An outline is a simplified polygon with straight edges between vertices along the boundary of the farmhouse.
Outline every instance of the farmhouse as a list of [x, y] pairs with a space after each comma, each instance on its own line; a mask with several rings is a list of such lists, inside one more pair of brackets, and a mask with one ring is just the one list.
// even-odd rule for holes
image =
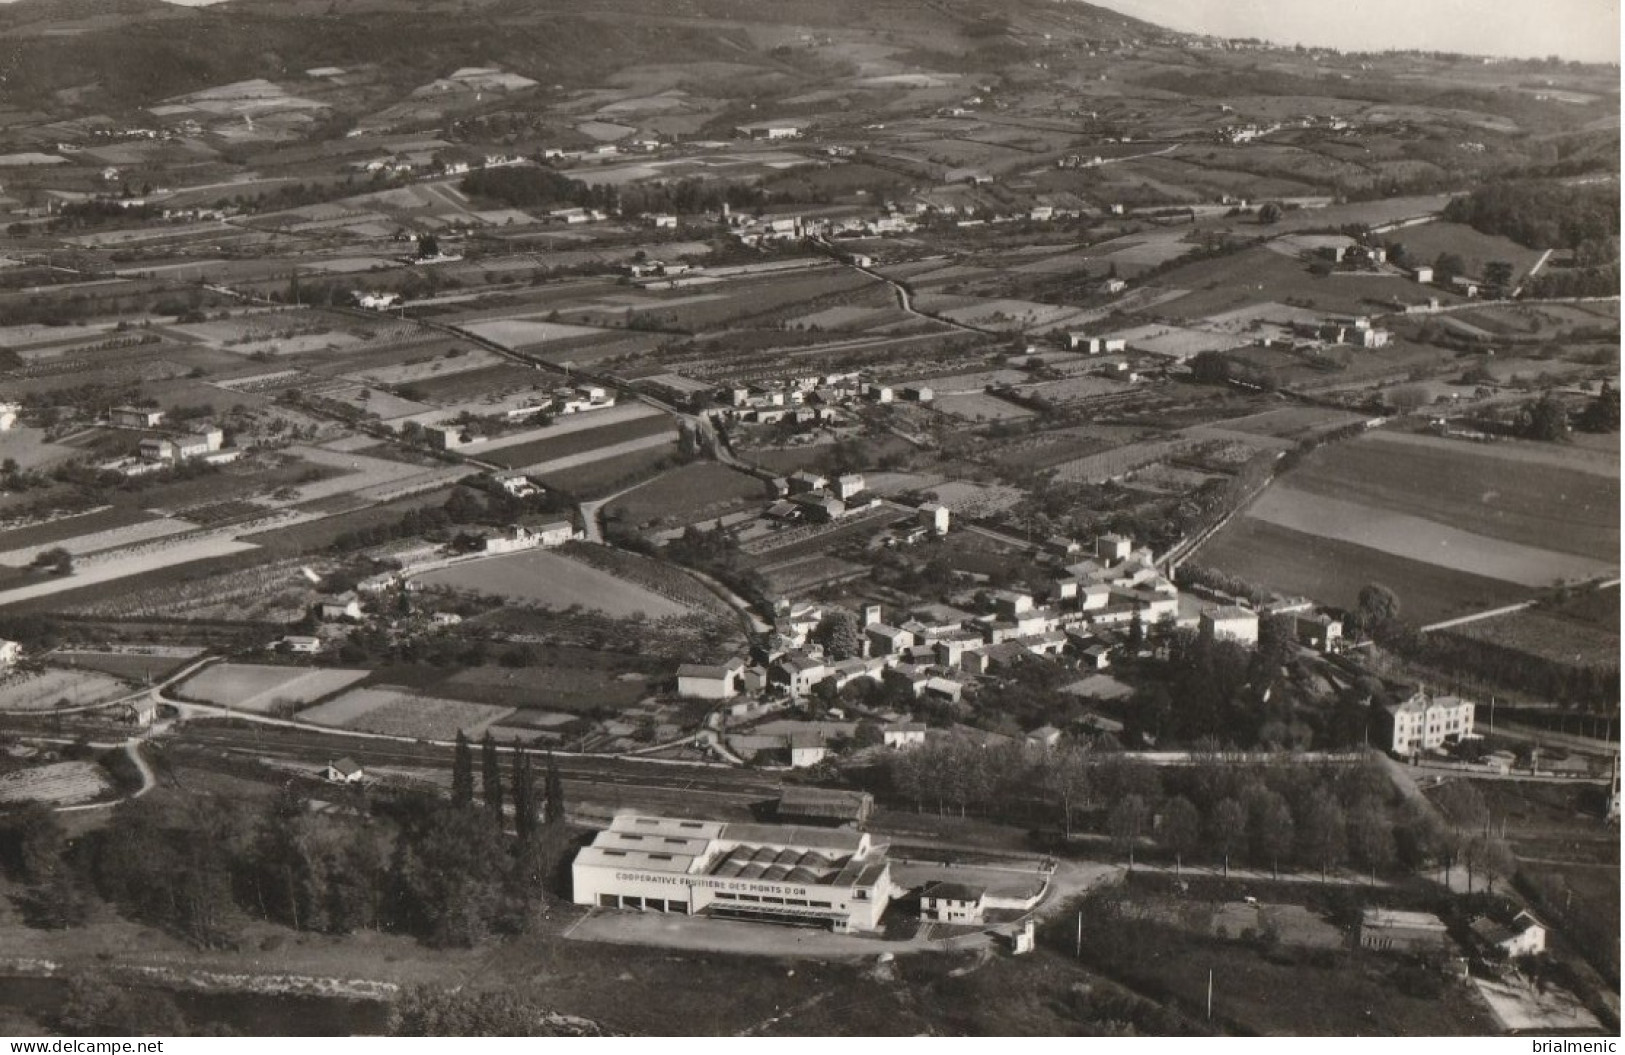
[[799, 494], [823, 491], [827, 487], [829, 482], [827, 478], [820, 475], [803, 470], [795, 473], [787, 479], [790, 494]]
[[1333, 651], [1342, 638], [1343, 629], [1341, 621], [1325, 614], [1318, 613], [1295, 616], [1295, 632], [1300, 643], [1321, 652]]
[[817, 765], [829, 756], [830, 751], [821, 733], [815, 730], [793, 732], [786, 737], [789, 751], [791, 768], [805, 768]]
[[795, 494], [790, 501], [802, 510], [803, 515], [810, 521], [816, 523], [832, 523], [846, 514], [846, 503], [825, 491]]
[[978, 925], [984, 921], [986, 892], [983, 888], [963, 884], [938, 882], [930, 884], [920, 892], [920, 916], [922, 920], [933, 922]]
[[0, 639], [0, 667], [8, 667], [14, 665], [21, 657], [22, 649], [18, 642], [11, 640]]
[[525, 474], [516, 472], [509, 472], [496, 475], [494, 479], [503, 490], [510, 495], [517, 498], [529, 497], [542, 493], [542, 489]]
[[400, 295], [395, 293], [357, 293], [355, 297], [357, 305], [362, 309], [373, 310], [386, 310], [395, 305], [400, 299]]
[[163, 411], [159, 410], [125, 406], [112, 409], [109, 414], [110, 424], [115, 427], [128, 428], [156, 428], [163, 422]]
[[1258, 641], [1259, 620], [1256, 612], [1231, 605], [1217, 607], [1204, 612], [1200, 617], [1200, 625], [1203, 630], [1210, 632], [1215, 639], [1225, 637], [1255, 647]]
[[864, 634], [867, 640], [870, 654], [876, 656], [898, 655], [914, 644], [914, 635], [908, 631], [881, 623], [875, 623], [864, 628]]
[[577, 854], [572, 866], [574, 903], [581, 905], [819, 927], [842, 933], [865, 933], [877, 930], [886, 907], [897, 892], [891, 878], [886, 844], [875, 844], [869, 833], [790, 826], [683, 820], [622, 813]]
[[917, 515], [920, 524], [939, 536], [945, 535], [950, 531], [951, 517], [951, 511], [947, 506], [934, 502], [930, 502], [919, 507]]
[[1026, 743], [1045, 749], [1050, 749], [1058, 746], [1062, 735], [1060, 730], [1051, 725], [1046, 725], [1028, 733], [1025, 739]]
[[21, 411], [21, 405], [17, 403], [8, 401], [0, 403], [0, 431], [9, 431], [14, 427]]
[[722, 665], [683, 664], [678, 668], [677, 683], [679, 695], [688, 698], [720, 700], [730, 698], [737, 694], [745, 665], [742, 660], [735, 658]]
[[925, 744], [927, 727], [924, 723], [912, 722], [890, 724], [882, 728], [883, 743], [886, 747], [899, 748]]
[[323, 621], [334, 621], [345, 620], [358, 621], [364, 616], [358, 599], [355, 594], [347, 594], [319, 598], [314, 607], [317, 618]]
[[777, 140], [800, 137], [803, 130], [799, 123], [788, 121], [777, 121], [775, 122], [758, 122], [737, 126], [736, 131], [743, 138], [762, 140]]
[[1433, 750], [1472, 735], [1475, 712], [1475, 704], [1453, 696], [1429, 696], [1424, 689], [1420, 689], [1406, 701], [1385, 707], [1388, 750], [1401, 755]]
[[517, 525], [493, 535], [485, 536], [480, 542], [481, 552], [490, 555], [511, 553], [537, 548], [555, 548], [574, 538], [574, 527], [568, 520], [544, 523], [534, 528]]
[[274, 645], [273, 648], [282, 647], [288, 652], [298, 654], [315, 654], [320, 652], [322, 648], [322, 642], [319, 637], [304, 635], [287, 635]]
[[675, 373], [664, 373], [641, 379], [638, 384], [653, 395], [681, 405], [695, 405], [707, 399], [714, 390], [712, 385]]
[[331, 783], [351, 784], [361, 782], [364, 778], [364, 769], [352, 759], [347, 756], [334, 761], [329, 762], [324, 771], [324, 779]]
[[784, 686], [791, 696], [800, 697], [810, 692], [813, 686], [829, 675], [830, 669], [820, 660], [814, 659], [802, 653], [790, 653], [777, 661], [770, 669], [770, 682]]
[[1507, 924], [1488, 917], [1483, 917], [1473, 921], [1469, 928], [1474, 942], [1484, 952], [1511, 958], [1544, 953], [1546, 946], [1546, 929], [1526, 911], [1521, 911]]

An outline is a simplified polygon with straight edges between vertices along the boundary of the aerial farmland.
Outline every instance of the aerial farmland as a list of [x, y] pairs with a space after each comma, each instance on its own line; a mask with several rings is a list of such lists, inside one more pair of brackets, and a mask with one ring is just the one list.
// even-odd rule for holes
[[1489, 57], [1402, 37], [1429, 18], [1394, 19], [1377, 50], [1176, 31], [1087, 3], [683, 3], [511, 4], [23, 0], [0, 15], [0, 725], [0, 1031], [22, 1035], [331, 1034], [1504, 1035], [1617, 1033], [1620, 471], [1618, 56], [1515, 58], [1561, 15], [1436, 19], [1517, 39]]

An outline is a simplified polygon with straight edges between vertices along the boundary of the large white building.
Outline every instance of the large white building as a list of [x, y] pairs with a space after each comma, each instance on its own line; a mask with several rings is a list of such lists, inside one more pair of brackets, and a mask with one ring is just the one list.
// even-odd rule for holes
[[621, 813], [578, 854], [573, 864], [573, 902], [582, 905], [819, 927], [843, 933], [876, 931], [888, 903], [899, 892], [891, 878], [886, 843], [875, 844], [867, 832], [747, 823], [725, 823]]
[[1259, 638], [1259, 618], [1257, 612], [1231, 605], [1217, 607], [1203, 612], [1200, 617], [1200, 624], [1210, 629], [1214, 638], [1228, 638], [1249, 646], [1256, 646]]
[[1393, 753], [1402, 755], [1439, 748], [1447, 742], [1454, 742], [1473, 734], [1475, 707], [1473, 703], [1454, 696], [1431, 696], [1420, 690], [1408, 700], [1387, 707], [1391, 737], [1388, 746]]

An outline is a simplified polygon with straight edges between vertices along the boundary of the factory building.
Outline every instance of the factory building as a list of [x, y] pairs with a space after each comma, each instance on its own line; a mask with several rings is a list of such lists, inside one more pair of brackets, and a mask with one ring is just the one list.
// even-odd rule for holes
[[891, 878], [886, 843], [876, 844], [867, 832], [778, 825], [712, 822], [621, 813], [573, 862], [573, 899], [576, 904], [824, 928], [840, 933], [877, 931], [886, 906], [898, 892]]

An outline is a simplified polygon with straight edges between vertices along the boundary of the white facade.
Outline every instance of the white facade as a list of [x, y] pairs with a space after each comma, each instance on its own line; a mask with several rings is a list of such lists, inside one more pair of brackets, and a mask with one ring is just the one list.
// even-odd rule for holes
[[744, 672], [744, 665], [742, 661], [735, 659], [726, 664], [717, 666], [686, 664], [680, 666], [677, 673], [678, 694], [686, 698], [721, 700], [731, 698], [737, 694], [740, 675]]
[[738, 824], [665, 818], [622, 813], [574, 860], [572, 900], [579, 905], [826, 927], [840, 933], [875, 931], [894, 892], [884, 845], [876, 846], [867, 832], [757, 824]]
[[1210, 628], [1214, 638], [1229, 638], [1245, 645], [1257, 646], [1259, 631], [1259, 620], [1256, 612], [1235, 606], [1224, 606], [1202, 613], [1200, 620], [1202, 626]]
[[1396, 754], [1409, 754], [1421, 751], [1433, 750], [1472, 734], [1475, 714], [1475, 704], [1453, 696], [1430, 697], [1423, 691], [1419, 691], [1405, 702], [1388, 707], [1392, 732], [1389, 749]]

